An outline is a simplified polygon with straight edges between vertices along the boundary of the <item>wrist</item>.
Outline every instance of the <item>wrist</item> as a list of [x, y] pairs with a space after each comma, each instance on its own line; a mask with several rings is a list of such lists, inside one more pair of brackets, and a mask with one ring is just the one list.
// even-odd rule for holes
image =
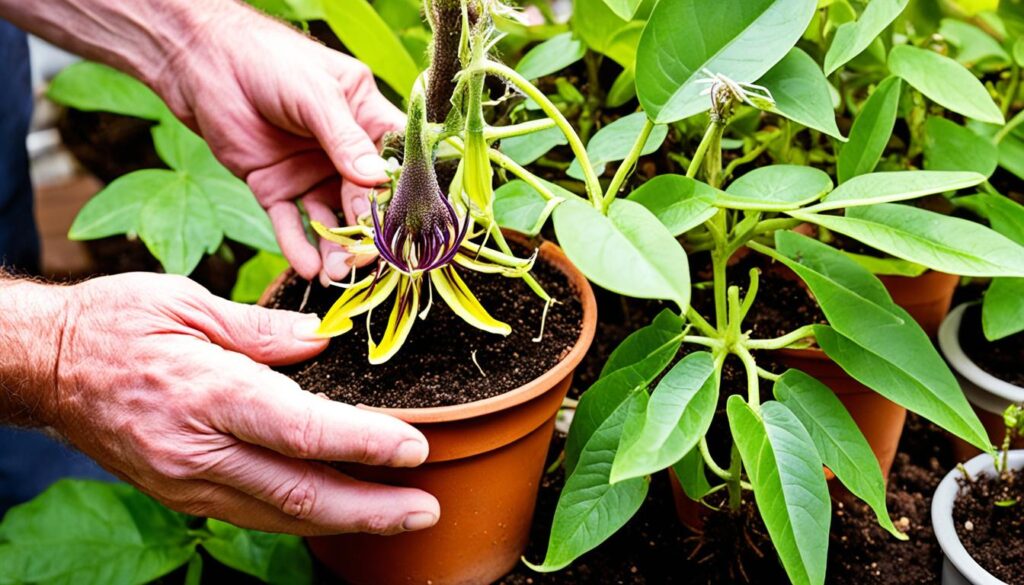
[[54, 426], [59, 418], [59, 394], [58, 377], [61, 348], [64, 342], [72, 299], [71, 287], [48, 285], [22, 280], [5, 280], [0, 274], [0, 346], [3, 350], [0, 354], [0, 421], [26, 426]]

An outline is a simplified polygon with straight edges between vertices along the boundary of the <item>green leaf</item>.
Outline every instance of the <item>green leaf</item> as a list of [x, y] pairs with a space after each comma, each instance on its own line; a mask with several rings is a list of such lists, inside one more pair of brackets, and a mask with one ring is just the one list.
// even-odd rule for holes
[[843, 183], [823, 198], [821, 202], [800, 211], [809, 212], [816, 212], [899, 201], [917, 198], [932, 194], [948, 192], [975, 186], [985, 181], [985, 176], [974, 172], [942, 171], [892, 171], [858, 175]]
[[997, 13], [1005, 26], [1008, 34], [1011, 38], [1019, 38], [1024, 37], [1024, 0], [1000, 0]]
[[1021, 38], [1017, 38], [1012, 47], [1013, 61], [1019, 66], [1024, 67], [1024, 37], [1019, 37]]
[[116, 179], [87, 202], [77, 215], [69, 230], [68, 237], [73, 240], [91, 240], [119, 234], [135, 234], [138, 229], [138, 217], [143, 205], [151, 194], [161, 191], [179, 179], [173, 171], [153, 169], [133, 172]]
[[501, 227], [514, 229], [528, 235], [537, 235], [560, 200], [573, 199], [574, 195], [561, 187], [542, 179], [538, 179], [557, 199], [550, 204], [539, 192], [530, 185], [518, 179], [505, 184], [495, 190], [493, 207], [496, 220]]
[[771, 165], [754, 169], [735, 180], [726, 188], [725, 193], [719, 193], [716, 202], [717, 207], [763, 211], [780, 211], [796, 209], [806, 204], [817, 200], [830, 191], [834, 185], [828, 174], [814, 167], [795, 165]]
[[271, 282], [289, 267], [288, 263], [281, 255], [268, 252], [261, 251], [239, 267], [238, 276], [231, 293], [231, 300], [236, 302], [253, 304], [257, 302]]
[[595, 284], [621, 294], [633, 297], [672, 300], [683, 312], [689, 306], [690, 286], [687, 260], [684, 249], [654, 215], [643, 206], [627, 199], [616, 199], [611, 205], [607, 217], [588, 204], [575, 198], [564, 202], [554, 211], [554, 225], [559, 242], [572, 262]]
[[866, 502], [875, 513], [880, 525], [902, 541], [908, 537], [897, 530], [893, 524], [886, 507], [886, 486], [878, 461], [867, 441], [855, 422], [833, 391], [817, 380], [798, 370], [790, 370], [785, 372], [774, 384], [773, 391], [776, 398], [791, 411], [807, 430], [823, 462], [853, 494]]
[[714, 204], [724, 193], [700, 181], [680, 175], [667, 174], [657, 176], [643, 184], [631, 193], [627, 198], [644, 206], [655, 215], [673, 236], [678, 236], [707, 221], [718, 212]]
[[333, 31], [355, 57], [370, 67], [374, 74], [385, 82], [404, 98], [408, 98], [420, 71], [415, 59], [411, 57], [400, 40], [366, 0], [332, 0], [323, 4], [325, 20]]
[[694, 448], [672, 466], [672, 469], [680, 483], [686, 496], [692, 500], [697, 501], [703, 498], [711, 489], [705, 473], [705, 464], [698, 447]]
[[944, 18], [941, 23], [939, 34], [950, 43], [956, 47], [956, 60], [968, 67], [984, 64], [999, 67], [1009, 64], [1010, 57], [1000, 44], [991, 36], [978, 27], [964, 21], [952, 18]]
[[933, 270], [966, 276], [1024, 276], [1024, 248], [996, 232], [974, 222], [895, 203], [849, 208], [845, 216], [823, 215], [793, 211], [790, 215], [853, 238], [888, 254], [927, 266]]
[[179, 173], [178, 178], [150, 196], [140, 211], [138, 223], [138, 234], [154, 257], [158, 259], [168, 273], [186, 275], [193, 271], [205, 253], [214, 253], [222, 242], [223, 232], [217, 222], [214, 208], [196, 183]]
[[574, 38], [572, 32], [566, 32], [555, 36], [539, 44], [528, 51], [521, 59], [516, 67], [516, 71], [526, 78], [532, 80], [556, 73], [562, 70], [583, 58], [587, 48], [584, 43]]
[[[646, 115], [640, 111], [618, 119], [599, 130], [591, 139], [587, 146], [587, 153], [595, 172], [599, 175], [604, 172], [606, 163], [624, 160], [639, 137], [646, 122]], [[650, 154], [658, 150], [667, 135], [668, 129], [667, 125], [657, 125], [652, 130], [641, 151], [641, 156]], [[578, 160], [574, 160], [566, 172], [569, 176], [579, 180], [583, 179], [582, 168]]]
[[981, 82], [961, 64], [949, 58], [932, 51], [906, 45], [898, 45], [891, 50], [888, 62], [890, 70], [933, 101], [950, 110], [971, 118], [996, 124], [1003, 124], [1004, 117]]
[[56, 102], [79, 110], [108, 112], [152, 120], [159, 120], [171, 117], [170, 112], [159, 97], [143, 83], [127, 75], [104, 65], [92, 62], [79, 62], [64, 69], [55, 77], [47, 91], [47, 97]]
[[727, 411], [731, 432], [754, 489], [755, 500], [784, 568], [792, 582], [799, 585], [824, 583], [827, 560], [827, 548], [831, 518], [831, 503], [820, 457], [807, 431], [793, 413], [779, 402], [769, 401], [760, 406], [760, 416], [736, 394], [728, 399]]
[[511, 137], [501, 140], [500, 150], [520, 165], [529, 165], [546, 154], [553, 148], [567, 144], [567, 140], [561, 130], [557, 126], [520, 136]]
[[669, 309], [664, 309], [653, 319], [651, 324], [633, 332], [616, 347], [606, 361], [600, 374], [602, 378], [618, 370], [628, 367], [635, 368], [645, 379], [652, 380], [669, 364], [678, 351], [681, 341], [685, 320]]
[[763, 76], [757, 83], [769, 89], [775, 101], [775, 106], [769, 110], [784, 117], [843, 141], [845, 140], [837, 126], [829, 84], [817, 63], [809, 55], [799, 48], [793, 48], [786, 56]]
[[602, 0], [616, 15], [625, 20], [630, 20], [633, 16], [641, 4], [642, 0]]
[[966, 197], [962, 197], [952, 200], [956, 203], [971, 200], [981, 205], [981, 215], [987, 218], [993, 230], [1024, 246], [1024, 206], [1001, 194], [987, 193], [980, 193]]
[[271, 585], [299, 585], [312, 583], [312, 561], [301, 537], [282, 534], [273, 534], [239, 528], [225, 522], [209, 519], [206, 526], [213, 535], [203, 541], [202, 546], [217, 560], [227, 566], [258, 578]]
[[1024, 331], [1024, 278], [997, 278], [992, 281], [983, 298], [982, 313], [982, 322], [984, 335], [990, 341], [995, 341], [1015, 334]]
[[647, 405], [647, 393], [641, 390], [633, 393], [621, 403], [590, 437], [580, 456], [579, 463], [566, 481], [557, 504], [546, 556], [541, 566], [527, 563], [535, 571], [552, 572], [565, 567], [581, 555], [597, 546], [624, 525], [637, 511], [645, 499], [649, 483], [645, 477], [609, 484], [609, 476], [624, 424], [630, 412], [642, 411]]
[[811, 238], [791, 232], [776, 232], [776, 246], [783, 262], [801, 277], [814, 295], [831, 326], [814, 326], [815, 336], [822, 349], [852, 377], [889, 399], [925, 417], [976, 446], [987, 448], [987, 435], [965, 399], [957, 381], [924, 332], [908, 313], [894, 303], [879, 280], [840, 252]]
[[9, 510], [0, 525], [0, 566], [5, 577], [15, 582], [47, 584], [100, 583], [114, 585], [129, 585], [147, 583], [186, 563], [194, 555], [196, 540], [189, 533], [185, 516], [172, 512], [128, 485], [90, 481], [64, 479], [59, 481], [33, 500]]
[[999, 164], [999, 152], [997, 147], [987, 139], [978, 135], [968, 128], [947, 119], [933, 116], [928, 119], [925, 124], [924, 167], [930, 170], [954, 170], [973, 171], [989, 178]]
[[854, 121], [849, 134], [849, 139], [839, 152], [837, 165], [838, 182], [843, 183], [853, 177], [873, 171], [881, 157], [893, 131], [897, 114], [902, 85], [899, 77], [891, 76], [881, 82], [870, 95]]
[[792, 49], [812, 19], [817, 4], [816, 0], [661, 0], [654, 9], [641, 37], [637, 53], [637, 92], [646, 114], [658, 123], [670, 123], [709, 110], [710, 97], [701, 94], [708, 86], [698, 81], [705, 77], [703, 70], [724, 75], [738, 83], [751, 83], [765, 74]]
[[925, 266], [898, 258], [888, 257], [881, 258], [863, 254], [857, 254], [846, 251], [842, 251], [844, 255], [852, 259], [873, 274], [878, 275], [904, 276], [913, 278], [921, 275], [930, 270]]
[[824, 72], [829, 76], [837, 69], [864, 51], [900, 14], [908, 3], [908, 0], [872, 0], [867, 5], [860, 17], [855, 21], [842, 24], [837, 30], [825, 58]]
[[571, 26], [573, 30], [592, 50], [608, 56], [624, 68], [633, 68], [639, 36], [643, 26], [643, 22], [631, 22], [618, 16], [603, 0], [576, 0], [573, 6]]
[[274, 253], [280, 253], [280, 249], [267, 214], [259, 204], [246, 184], [232, 175], [221, 178], [202, 177], [194, 177], [195, 182], [203, 192], [214, 208], [217, 221], [225, 235], [232, 240], [248, 245], [258, 250]]
[[610, 475], [610, 481], [614, 483], [648, 475], [664, 469], [678, 461], [694, 448], [710, 427], [718, 399], [718, 384], [713, 356], [707, 352], [694, 352], [679, 361], [661, 380], [652, 395], [645, 411], [637, 412], [627, 420]]
[[323, 20], [323, 13], [322, 0], [245, 0], [251, 5], [277, 18], [297, 22], [316, 20]]

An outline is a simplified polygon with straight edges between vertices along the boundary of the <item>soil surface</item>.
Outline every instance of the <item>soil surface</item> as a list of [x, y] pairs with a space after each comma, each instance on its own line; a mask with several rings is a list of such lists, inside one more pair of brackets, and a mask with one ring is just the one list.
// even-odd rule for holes
[[953, 515], [956, 531], [967, 552], [984, 568], [994, 576], [1011, 585], [1024, 585], [1024, 484], [1024, 471], [1009, 471], [1001, 478], [981, 475], [970, 481], [965, 478], [960, 479], [960, 491], [954, 506]]
[[[384, 365], [370, 365], [367, 359], [368, 343], [365, 317], [358, 317], [351, 331], [332, 340], [327, 350], [311, 361], [279, 369], [309, 391], [325, 393], [330, 399], [356, 404], [396, 408], [411, 408], [455, 405], [497, 396], [530, 382], [555, 366], [572, 348], [579, 336], [582, 319], [582, 306], [565, 276], [553, 267], [538, 260], [532, 274], [558, 302], [548, 311], [541, 343], [532, 341], [539, 332], [545, 303], [519, 280], [461, 270], [460, 274], [470, 289], [492, 316], [511, 325], [512, 333], [505, 337], [481, 331], [466, 323], [437, 296], [426, 319], [417, 321], [408, 339], [397, 355]], [[299, 309], [308, 288], [309, 298], [302, 310], [323, 316], [342, 293], [340, 288], [309, 287], [306, 281], [294, 277], [271, 301], [271, 307]], [[381, 339], [393, 299], [386, 302], [374, 312], [371, 327], [375, 339]], [[429, 293], [424, 289], [422, 295], [425, 300]]]
[[994, 342], [988, 341], [984, 335], [981, 322], [981, 305], [976, 304], [967, 308], [963, 315], [959, 336], [961, 346], [969, 358], [983, 370], [995, 377], [1020, 387], [1024, 387], [1024, 331]]

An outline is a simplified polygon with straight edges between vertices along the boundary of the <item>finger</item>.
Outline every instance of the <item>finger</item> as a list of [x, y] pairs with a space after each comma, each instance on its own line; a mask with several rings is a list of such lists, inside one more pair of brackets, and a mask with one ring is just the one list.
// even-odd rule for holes
[[352, 108], [356, 120], [365, 130], [372, 140], [377, 142], [388, 132], [404, 130], [406, 123], [406, 115], [379, 92], [374, 84], [368, 84], [352, 101], [356, 103]]
[[311, 358], [327, 347], [328, 340], [315, 334], [321, 321], [314, 315], [236, 303], [211, 295], [196, 299], [199, 310], [183, 316], [187, 324], [206, 335], [211, 342], [225, 349], [242, 354], [261, 364], [278, 365], [294, 363]]
[[317, 149], [298, 153], [268, 166], [251, 171], [246, 178], [246, 182], [264, 207], [268, 207], [276, 202], [293, 200], [297, 195], [308, 191], [333, 176], [337, 176], [337, 170], [322, 149]]
[[343, 179], [341, 187], [341, 200], [346, 222], [350, 225], [354, 225], [358, 223], [360, 218], [369, 215], [371, 202], [369, 196], [371, 189]]
[[[341, 181], [331, 181], [319, 186], [303, 198], [303, 204], [311, 220], [319, 222], [329, 228], [333, 228], [339, 225], [336, 213], [330, 204], [330, 200], [340, 202]], [[322, 285], [326, 287], [333, 281], [338, 282], [345, 278], [351, 270], [352, 263], [352, 255], [347, 252], [339, 245], [322, 237], [319, 244], [322, 261], [322, 268], [320, 272], [320, 280]]]
[[388, 179], [384, 160], [380, 157], [374, 142], [353, 118], [352, 113], [344, 100], [331, 100], [330, 107], [324, 104], [311, 111], [306, 112], [303, 118], [309, 128], [343, 176], [352, 182], [369, 187], [383, 182]]
[[299, 275], [308, 280], [314, 279], [321, 269], [321, 259], [317, 249], [308, 241], [300, 213], [294, 202], [290, 201], [281, 201], [270, 206], [267, 210], [279, 245], [284, 256]]
[[379, 534], [390, 534], [432, 526], [440, 516], [439, 504], [432, 495], [417, 489], [381, 485], [359, 481], [321, 464], [296, 460], [250, 445], [239, 444], [218, 454], [218, 460], [201, 473], [201, 478], [231, 487], [269, 505], [286, 516], [337, 532], [369, 532]]
[[207, 412], [207, 424], [212, 428], [251, 444], [262, 446], [290, 457], [404, 467], [416, 466], [425, 461], [429, 450], [426, 439], [421, 432], [401, 420], [384, 414], [358, 409], [350, 405], [324, 400], [299, 388], [297, 384], [281, 374], [268, 369], [253, 371], [237, 367], [236, 372], [224, 376], [223, 395], [216, 402], [223, 400], [227, 406]]

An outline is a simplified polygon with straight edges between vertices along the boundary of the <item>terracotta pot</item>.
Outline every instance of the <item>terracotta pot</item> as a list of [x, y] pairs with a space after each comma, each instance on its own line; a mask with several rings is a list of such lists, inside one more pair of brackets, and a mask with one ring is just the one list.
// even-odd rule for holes
[[[1005, 427], [1002, 416], [1003, 411], [1012, 403], [1024, 403], [1024, 389], [991, 375], [973, 362], [960, 345], [959, 333], [965, 312], [970, 305], [965, 303], [958, 306], [943, 321], [938, 334], [938, 343], [940, 350], [956, 376], [965, 395], [987, 431], [990, 441], [995, 445], [1001, 445], [1005, 434]], [[954, 436], [954, 450], [958, 461], [964, 461], [982, 452], [978, 448]], [[1024, 439], [1018, 438], [1013, 441], [1012, 446], [1019, 448], [1024, 447]]]
[[885, 286], [896, 304], [906, 309], [930, 337], [935, 337], [942, 322], [949, 311], [955, 289], [959, 283], [960, 276], [930, 270], [917, 277], [879, 275], [879, 278]]
[[[361, 480], [423, 489], [440, 501], [441, 515], [439, 522], [429, 529], [390, 536], [351, 534], [307, 539], [315, 556], [348, 583], [381, 585], [407, 583], [443, 585], [491, 583], [514, 568], [526, 546], [543, 468], [551, 439], [555, 417], [570, 386], [574, 371], [592, 342], [596, 326], [596, 302], [588, 282], [555, 244], [544, 242], [538, 256], [565, 274], [582, 302], [583, 318], [580, 336], [571, 350], [559, 364], [528, 384], [498, 396], [461, 405], [411, 409], [373, 409], [399, 418], [417, 427], [428, 439], [431, 454], [419, 468], [399, 469], [353, 465], [345, 467], [345, 472]], [[525, 239], [510, 234], [511, 239], [525, 243]], [[261, 303], [272, 296], [269, 288]]]

